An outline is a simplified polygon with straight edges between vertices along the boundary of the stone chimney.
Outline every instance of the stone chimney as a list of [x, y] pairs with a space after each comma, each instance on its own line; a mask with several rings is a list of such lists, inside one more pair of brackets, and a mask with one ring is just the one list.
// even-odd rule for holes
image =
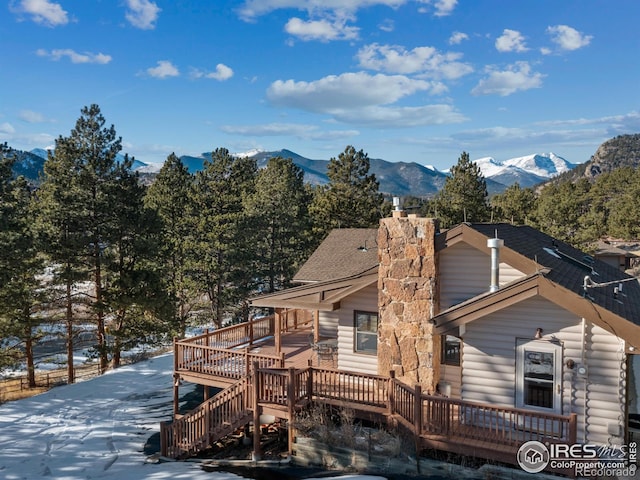
[[420, 384], [425, 392], [433, 393], [438, 379], [440, 348], [439, 336], [433, 334], [433, 326], [430, 321], [437, 309], [435, 234], [437, 230], [437, 220], [394, 211], [392, 218], [381, 219], [378, 234], [379, 273], [378, 282], [379, 331], [378, 354], [378, 370], [380, 375], [388, 375], [391, 370], [410, 384]]

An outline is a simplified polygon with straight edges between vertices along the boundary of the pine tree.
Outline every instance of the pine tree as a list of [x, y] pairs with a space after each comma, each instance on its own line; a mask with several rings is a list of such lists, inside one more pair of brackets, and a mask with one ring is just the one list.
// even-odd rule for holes
[[111, 355], [113, 368], [120, 367], [122, 350], [131, 350], [142, 345], [157, 345], [171, 337], [170, 304], [163, 280], [164, 274], [158, 261], [161, 240], [159, 219], [154, 211], [143, 206], [145, 187], [140, 184], [138, 175], [131, 171], [132, 160], [125, 156], [125, 160], [116, 167], [117, 182], [112, 185], [113, 190], [108, 192], [114, 217], [114, 227], [108, 240], [104, 263], [105, 273], [104, 306], [111, 319], [108, 331], [112, 340], [107, 348]]
[[23, 177], [13, 178], [12, 168], [15, 157], [6, 145], [0, 145], [0, 338], [5, 339], [0, 348], [0, 366], [13, 366], [22, 356], [22, 346], [26, 363], [28, 385], [35, 388], [35, 366], [33, 348], [36, 340], [39, 321], [35, 315], [42, 300], [42, 292], [39, 288], [38, 276], [43, 270], [42, 259], [38, 254], [34, 228], [32, 202], [33, 195], [30, 187]]
[[451, 174], [445, 181], [443, 188], [436, 196], [433, 203], [435, 214], [441, 221], [443, 227], [449, 227], [462, 222], [481, 222], [490, 220], [490, 209], [488, 203], [488, 195], [486, 181], [478, 165], [471, 161], [468, 153], [463, 152], [459, 158], [457, 164], [451, 168]]
[[368, 156], [363, 150], [358, 151], [352, 146], [347, 146], [343, 152], [337, 158], [331, 158], [327, 168], [329, 183], [324, 186], [317, 187], [310, 208], [310, 213], [314, 222], [317, 241], [321, 241], [333, 228], [365, 228], [377, 226], [382, 215], [383, 197], [379, 190], [379, 183], [374, 174], [369, 174], [370, 164]]
[[167, 280], [167, 288], [175, 304], [173, 324], [179, 336], [184, 337], [188, 323], [189, 316], [197, 303], [197, 287], [188, 273], [188, 266], [190, 262], [186, 245], [186, 240], [190, 234], [191, 228], [188, 214], [194, 210], [190, 207], [190, 193], [193, 188], [194, 177], [189, 172], [179, 157], [172, 153], [164, 163], [154, 182], [149, 188], [145, 196], [145, 205], [156, 212], [161, 222], [161, 234], [162, 238], [160, 254]]
[[309, 245], [309, 224], [308, 207], [310, 200], [310, 195], [304, 184], [304, 172], [290, 159], [276, 157], [270, 159], [265, 168], [258, 172], [254, 194], [247, 197], [245, 202], [250, 225], [249, 230], [255, 233], [252, 246], [255, 250], [255, 274], [264, 279], [266, 292], [272, 292], [288, 285], [301, 261], [308, 255]]
[[190, 262], [188, 267], [192, 276], [207, 297], [212, 321], [219, 327], [237, 305], [242, 296], [238, 289], [238, 277], [250, 273], [250, 257], [245, 253], [250, 249], [247, 243], [248, 236], [243, 234], [244, 220], [243, 198], [253, 192], [255, 177], [257, 169], [255, 160], [247, 158], [234, 158], [224, 147], [213, 151], [211, 161], [205, 162], [204, 169], [196, 174], [192, 195], [190, 219], [194, 220], [188, 245]]
[[588, 180], [584, 178], [575, 183], [568, 181], [556, 184], [549, 184], [541, 192], [537, 202], [535, 226], [549, 235], [579, 248], [582, 229], [581, 220], [589, 209], [589, 198], [588, 194], [590, 187]]
[[[117, 155], [122, 149], [121, 138], [117, 137], [114, 126], [106, 127], [106, 121], [96, 104], [83, 108], [80, 117], [68, 137], [59, 137], [56, 141], [54, 153], [45, 164], [45, 177], [43, 182], [46, 204], [43, 208], [49, 212], [51, 218], [42, 217], [53, 242], [63, 247], [61, 252], [51, 248], [48, 252], [62, 264], [62, 277], [66, 281], [68, 343], [72, 343], [73, 303], [71, 289], [82, 273], [80, 259], [90, 274], [93, 286], [90, 304], [96, 325], [97, 351], [101, 372], [108, 368], [108, 354], [106, 341], [103, 267], [105, 250], [114, 227], [114, 219], [112, 207], [113, 199], [110, 193], [118, 179], [116, 173]], [[68, 357], [72, 358], [72, 347], [68, 347]]]
[[528, 217], [534, 214], [535, 208], [536, 196], [534, 191], [529, 188], [522, 188], [516, 183], [506, 188], [503, 193], [495, 195], [491, 200], [491, 204], [494, 209], [495, 214], [494, 218], [517, 225], [526, 224]]
[[54, 156], [50, 153], [44, 165], [44, 178], [37, 193], [36, 206], [36, 226], [42, 249], [53, 268], [53, 281], [47, 286], [53, 299], [52, 308], [62, 308], [66, 335], [68, 382], [72, 384], [75, 380], [74, 367], [74, 340], [76, 329], [78, 310], [85, 311], [88, 300], [84, 293], [75, 291], [77, 283], [88, 279], [88, 269], [84, 259], [84, 254], [86, 243], [83, 218], [84, 206], [84, 195], [77, 182], [77, 168], [75, 158], [61, 149]]

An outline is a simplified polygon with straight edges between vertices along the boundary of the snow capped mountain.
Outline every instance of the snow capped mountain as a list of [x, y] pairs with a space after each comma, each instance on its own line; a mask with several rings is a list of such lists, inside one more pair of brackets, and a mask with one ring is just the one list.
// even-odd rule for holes
[[250, 158], [264, 152], [264, 150], [258, 149], [252, 149], [245, 152], [234, 153], [230, 154], [235, 157], [240, 158], [248, 157]]
[[572, 169], [577, 166], [552, 153], [547, 154], [534, 154], [510, 159], [503, 161], [499, 161], [491, 157], [486, 157], [475, 160], [474, 161], [480, 168], [485, 178], [490, 179], [505, 185], [511, 185], [517, 182], [522, 187], [530, 187], [545, 181], [557, 175]]
[[556, 175], [563, 173], [576, 167], [576, 165], [569, 162], [563, 158], [551, 153], [546, 154], [535, 154], [527, 156], [510, 159], [505, 161], [504, 165], [517, 167], [543, 177], [550, 178]]

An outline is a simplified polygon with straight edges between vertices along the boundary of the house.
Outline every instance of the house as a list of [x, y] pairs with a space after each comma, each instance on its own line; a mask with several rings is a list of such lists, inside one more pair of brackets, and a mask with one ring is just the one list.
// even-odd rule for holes
[[638, 246], [637, 244], [627, 244], [624, 242], [620, 242], [604, 241], [602, 240], [598, 242], [594, 256], [600, 260], [624, 271], [630, 270], [638, 266], [640, 259], [637, 254], [632, 250], [637, 250]]
[[[306, 285], [254, 299], [254, 305], [313, 310], [321, 336], [337, 338], [337, 369], [387, 376], [390, 370], [409, 385], [419, 384], [425, 392], [443, 394], [455, 399], [560, 415], [577, 414], [577, 441], [602, 445], [620, 445], [625, 442], [629, 414], [638, 413], [636, 385], [631, 381], [635, 355], [640, 347], [640, 284], [632, 277], [530, 227], [505, 224], [462, 224], [440, 233], [435, 220], [394, 211], [394, 217], [381, 220], [380, 229], [334, 231], [303, 266]], [[376, 235], [377, 260], [357, 247]], [[342, 258], [335, 276], [325, 271], [337, 254]], [[350, 271], [345, 264], [350, 257], [360, 268]]]
[[[173, 424], [162, 425], [163, 451], [178, 456], [191, 453], [229, 430], [267, 413], [291, 420], [295, 411], [312, 402], [334, 402], [379, 419], [392, 419], [414, 433], [417, 449], [433, 448], [513, 462], [519, 445], [528, 440], [620, 446], [630, 434], [628, 418], [638, 415], [637, 356], [640, 346], [640, 285], [636, 279], [530, 227], [505, 224], [462, 224], [440, 232], [437, 220], [395, 211], [391, 218], [382, 219], [378, 229], [345, 229], [332, 231], [295, 276], [298, 286], [252, 299], [252, 306], [274, 308], [275, 316], [175, 343], [175, 416]], [[178, 414], [178, 387], [182, 381], [229, 387], [213, 398], [206, 398], [200, 409], [183, 416]], [[303, 367], [299, 360], [329, 342], [334, 348], [335, 361], [329, 370], [307, 356]], [[292, 342], [298, 331], [308, 332], [309, 340]], [[260, 439], [254, 428], [254, 448], [258, 452]], [[275, 343], [275, 355], [266, 347], [271, 338]], [[286, 338], [297, 349], [285, 352]]]

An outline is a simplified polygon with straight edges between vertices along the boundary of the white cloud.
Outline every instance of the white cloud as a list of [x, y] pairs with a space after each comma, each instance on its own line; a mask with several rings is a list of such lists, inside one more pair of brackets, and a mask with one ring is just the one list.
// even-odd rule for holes
[[330, 113], [336, 109], [356, 108], [382, 104], [390, 104], [408, 95], [421, 91], [430, 91], [434, 86], [429, 82], [421, 80], [416, 80], [400, 75], [391, 76], [379, 74], [373, 76], [363, 72], [347, 73], [336, 76], [328, 76], [316, 81], [310, 82], [288, 80], [284, 81], [280, 80], [273, 82], [267, 90], [267, 99], [275, 105], [291, 107], [309, 111]]
[[557, 25], [547, 27], [547, 33], [551, 35], [553, 41], [561, 50], [570, 51], [576, 50], [588, 45], [594, 36], [585, 35], [571, 27], [564, 25]]
[[346, 25], [346, 19], [331, 21], [325, 19], [304, 21], [296, 17], [289, 20], [285, 26], [285, 31], [291, 35], [295, 36], [305, 41], [316, 40], [324, 41], [339, 40], [350, 40], [358, 38], [359, 28]]
[[151, 67], [146, 70], [146, 73], [152, 77], [159, 78], [163, 79], [169, 77], [175, 77], [180, 75], [179, 70], [169, 61], [164, 60], [162, 61], [158, 61], [156, 67]]
[[477, 86], [472, 89], [471, 93], [474, 95], [494, 95], [507, 96], [517, 92], [541, 87], [544, 76], [543, 74], [532, 72], [528, 62], [517, 62], [506, 70], [498, 71], [488, 66], [488, 77], [480, 81]]
[[524, 52], [528, 50], [525, 44], [525, 39], [520, 32], [513, 30], [508, 29], [504, 29], [503, 34], [496, 39], [495, 46], [498, 51], [503, 52]]
[[372, 127], [389, 128], [396, 128], [459, 123], [466, 121], [466, 117], [447, 104], [437, 104], [409, 107], [370, 106], [354, 109], [336, 109], [332, 114], [338, 121]]
[[557, 120], [545, 122], [539, 122], [537, 125], [558, 127], [561, 126], [587, 126], [600, 125], [607, 128], [612, 135], [617, 135], [623, 133], [632, 133], [640, 131], [640, 112], [636, 111], [632, 111], [626, 114], [617, 115], [592, 118], [584, 118], [565, 120]]
[[469, 36], [465, 33], [456, 31], [450, 36], [449, 40], [449, 44], [454, 45], [460, 44], [463, 40], [468, 40]]
[[417, 47], [409, 51], [399, 46], [381, 45], [374, 43], [361, 48], [357, 54], [360, 66], [368, 69], [390, 73], [407, 74], [414, 74], [419, 73], [432, 78], [457, 79], [472, 72], [473, 68], [469, 65], [458, 61], [462, 57], [461, 53], [440, 53], [433, 47]]
[[51, 27], [68, 24], [68, 14], [59, 3], [52, 2], [48, 0], [22, 0], [16, 3], [10, 3], [9, 9], [16, 13], [22, 13], [31, 16], [34, 22]]
[[[457, 4], [457, 0], [417, 0], [418, 3], [422, 4], [433, 5], [435, 9], [434, 15], [439, 17], [451, 15]], [[429, 10], [425, 7], [421, 7], [417, 10], [421, 13], [428, 13]]]
[[[408, 2], [410, 0], [246, 0], [242, 6], [238, 9], [238, 13], [241, 18], [246, 21], [252, 21], [258, 17], [279, 9], [296, 9], [309, 12], [347, 12], [351, 13], [363, 8], [380, 5], [396, 8]], [[444, 4], [452, 0], [444, 0]]]
[[194, 78], [203, 78], [214, 79], [220, 81], [224, 81], [230, 79], [234, 74], [233, 70], [229, 67], [221, 63], [216, 65], [216, 70], [212, 72], [204, 72], [197, 69], [193, 69], [190, 75]]
[[147, 0], [126, 0], [128, 10], [125, 14], [125, 17], [134, 27], [146, 30], [153, 29], [155, 28], [155, 23], [161, 10], [154, 2]]
[[94, 54], [89, 52], [79, 53], [71, 49], [56, 49], [49, 51], [42, 49], [38, 49], [35, 53], [39, 56], [48, 57], [55, 61], [58, 61], [64, 57], [68, 57], [71, 62], [75, 64], [83, 64], [87, 63], [98, 64], [107, 64], [112, 61], [112, 56], [101, 53]]
[[363, 72], [324, 77], [314, 82], [276, 81], [267, 89], [267, 98], [273, 104], [312, 112], [328, 114], [335, 120], [351, 124], [390, 128], [433, 124], [456, 123], [467, 119], [457, 112], [449, 105], [389, 106], [399, 100], [420, 91], [430, 91], [440, 85], [422, 80], [413, 79], [400, 75], [370, 75]]
[[5, 122], [0, 124], [0, 134], [6, 135], [10, 135], [15, 133], [15, 128], [9, 123]]
[[330, 140], [354, 137], [360, 134], [357, 130], [337, 130], [323, 131], [318, 126], [301, 124], [277, 123], [270, 123], [270, 124], [235, 126], [226, 125], [220, 128], [226, 133], [235, 134], [252, 137], [261, 136], [294, 136], [301, 139], [310, 140]]
[[447, 16], [451, 14], [455, 8], [457, 4], [457, 0], [437, 0], [435, 3], [436, 11], [435, 16]]
[[393, 32], [395, 29], [395, 22], [391, 19], [384, 19], [378, 26], [379, 29], [385, 32]]
[[24, 121], [28, 123], [41, 123], [45, 121], [44, 115], [38, 112], [33, 111], [29, 110], [23, 110], [19, 112], [19, 118]]

